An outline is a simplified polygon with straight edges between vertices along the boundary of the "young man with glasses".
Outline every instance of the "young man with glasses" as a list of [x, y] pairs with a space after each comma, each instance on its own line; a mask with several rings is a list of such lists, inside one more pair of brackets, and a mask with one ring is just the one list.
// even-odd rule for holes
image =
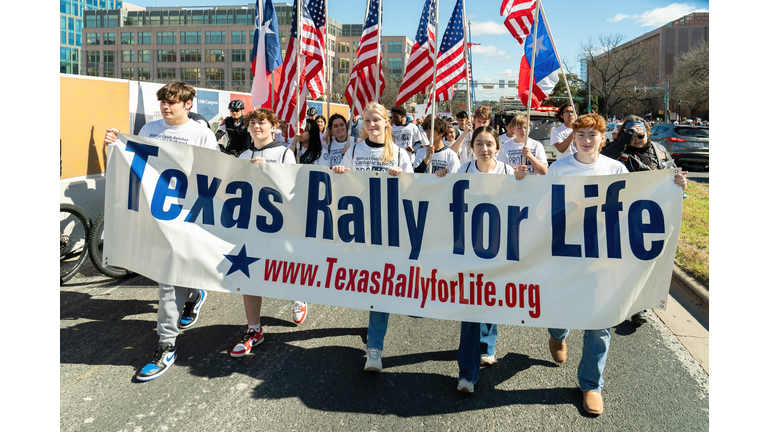
[[550, 137], [550, 145], [557, 150], [557, 161], [577, 152], [573, 142], [573, 132], [572, 127], [577, 118], [574, 108], [568, 104], [564, 104], [557, 110], [556, 118], [565, 124], [552, 130]]

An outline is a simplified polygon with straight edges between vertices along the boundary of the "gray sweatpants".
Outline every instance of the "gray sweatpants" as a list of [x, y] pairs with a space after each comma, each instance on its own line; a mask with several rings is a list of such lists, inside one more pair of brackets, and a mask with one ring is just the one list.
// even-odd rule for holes
[[184, 306], [186, 302], [194, 301], [197, 297], [198, 290], [190, 288], [172, 286], [172, 285], [159, 284], [159, 299], [157, 319], [157, 331], [159, 335], [159, 343], [167, 343], [175, 345], [175, 340], [179, 333], [179, 322]]

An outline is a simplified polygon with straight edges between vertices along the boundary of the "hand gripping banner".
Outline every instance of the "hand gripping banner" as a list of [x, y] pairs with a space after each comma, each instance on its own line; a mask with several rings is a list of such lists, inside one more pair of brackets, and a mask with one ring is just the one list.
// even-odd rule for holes
[[682, 190], [673, 183], [674, 170], [606, 176], [528, 176], [519, 182], [512, 176], [489, 174], [449, 174], [443, 178], [426, 174], [401, 174], [393, 178], [385, 171], [362, 171], [337, 174], [316, 165], [254, 164], [203, 148], [118, 133], [119, 140], [109, 147], [106, 190], [104, 259], [109, 265], [123, 267], [162, 283], [209, 290], [443, 319], [552, 328], [597, 329], [612, 327], [639, 310], [666, 306], [682, 211]]

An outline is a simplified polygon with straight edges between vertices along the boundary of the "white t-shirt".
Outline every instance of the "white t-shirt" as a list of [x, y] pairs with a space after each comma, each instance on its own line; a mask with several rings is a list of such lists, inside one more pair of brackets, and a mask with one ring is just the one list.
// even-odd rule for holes
[[[421, 141], [421, 134], [417, 126], [412, 123], [408, 123], [407, 125], [401, 126], [392, 125], [392, 136], [397, 146], [404, 150], [408, 147], [410, 147], [415, 151], [417, 148], [417, 143]], [[406, 152], [411, 160], [413, 163], [413, 153]]]
[[340, 164], [343, 158], [344, 154], [343, 150], [349, 141], [350, 142], [349, 138], [343, 142], [338, 142], [336, 138], [333, 137], [330, 145], [328, 151], [330, 159], [329, 166], [332, 167]]
[[379, 159], [384, 150], [383, 146], [377, 147], [369, 145], [369, 139], [350, 147], [344, 156], [340, 165], [355, 171], [387, 171], [389, 168], [398, 167], [404, 172], [413, 173], [413, 169], [410, 158], [405, 150], [396, 147], [394, 157], [391, 161], [382, 163]]
[[569, 149], [566, 149], [566, 152], [559, 152], [554, 144], [562, 142], [571, 134], [572, 130], [571, 128], [567, 128], [564, 124], [559, 127], [553, 129], [550, 135], [550, 146], [554, 147], [557, 154], [557, 160], [562, 159], [574, 153], [577, 151], [575, 145], [572, 140]]
[[[456, 153], [452, 151], [447, 147], [443, 146], [440, 150], [436, 151], [432, 156], [432, 173], [435, 173], [438, 169], [447, 168], [449, 172], [453, 173], [457, 171], [460, 165], [458, 157]], [[413, 165], [414, 171], [423, 162], [426, 157], [427, 147], [425, 146], [418, 149], [415, 154], [415, 159]]]
[[282, 133], [282, 131], [278, 129], [275, 133], [273, 141], [277, 141], [283, 143], [287, 148], [290, 144]]
[[[498, 160], [497, 159], [496, 165], [492, 171], [487, 174], [503, 174], [514, 175], [514, 168], [507, 164]], [[486, 174], [478, 170], [476, 165], [477, 161], [475, 160], [461, 165], [457, 172], [460, 173], [479, 173]]]
[[549, 168], [546, 175], [555, 175], [559, 176], [578, 175], [583, 176], [621, 174], [629, 172], [624, 165], [620, 162], [600, 154], [597, 161], [591, 164], [585, 164], [576, 160], [575, 155], [571, 155], [559, 160], [555, 161]]
[[[511, 137], [507, 136], [506, 133], [499, 136], [499, 142], [500, 146], [502, 146], [507, 142], [513, 140], [514, 140], [514, 135]], [[497, 159], [498, 157], [499, 153], [498, 155], [497, 153]]]
[[160, 119], [144, 125], [139, 132], [139, 136], [203, 147], [218, 151], [220, 151], [214, 134], [209, 128], [194, 121], [190, 120], [181, 125], [173, 126], [166, 124], [164, 119]]
[[274, 141], [258, 150], [251, 148], [247, 149], [239, 155], [239, 159], [245, 159], [249, 160], [258, 157], [264, 158], [267, 163], [290, 164], [295, 164], [296, 160], [293, 152], [286, 148], [281, 142]]
[[[469, 144], [471, 139], [472, 133], [470, 132], [461, 143], [460, 147], [458, 151], [458, 155], [460, 163], [464, 164], [470, 161], [475, 159], [474, 154], [472, 154], [472, 158], [470, 160], [470, 148]], [[456, 140], [458, 141], [461, 133], [465, 132], [459, 129], [459, 135], [457, 135]]]
[[[325, 166], [329, 166], [330, 160], [330, 156], [328, 152], [325, 148], [321, 148], [321, 154], [319, 158], [312, 162], [312, 164], [320, 165]], [[299, 159], [298, 163], [301, 163], [301, 158], [307, 150], [303, 146], [299, 146]]]
[[[523, 144], [515, 142], [514, 139], [510, 139], [503, 144], [500, 151], [497, 156], [497, 159], [515, 167], [520, 165], [522, 161], [522, 154]], [[530, 138], [529, 137], [527, 145], [535, 158], [546, 166], [548, 165], [545, 151], [543, 145], [539, 142]], [[530, 160], [526, 160], [527, 174], [532, 176], [534, 173], [533, 167]]]

